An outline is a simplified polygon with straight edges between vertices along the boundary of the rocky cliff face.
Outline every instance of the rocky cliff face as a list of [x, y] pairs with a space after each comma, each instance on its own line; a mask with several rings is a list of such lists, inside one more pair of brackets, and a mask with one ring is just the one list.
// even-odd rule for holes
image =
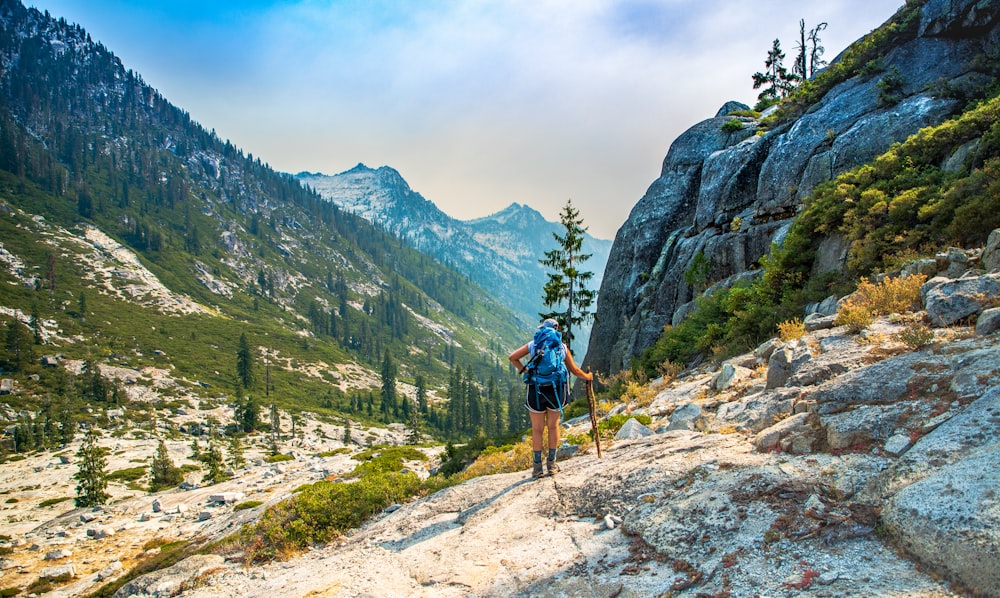
[[[731, 111], [747, 107], [729, 102], [715, 117], [695, 125], [673, 142], [663, 163], [660, 177], [650, 186], [616, 236], [601, 289], [587, 363], [599, 371], [614, 372], [628, 366], [632, 358], [654, 343], [666, 325], [679, 323], [702, 288], [693, 289], [684, 275], [698, 260], [708, 266], [706, 284], [728, 284], [752, 274], [772, 243], [780, 243], [800, 205], [816, 185], [870, 160], [922, 128], [943, 121], [963, 106], [955, 91], [980, 86], [986, 79], [983, 56], [996, 56], [1000, 48], [1000, 7], [997, 2], [930, 0], [922, 6], [916, 20], [905, 31], [869, 69], [833, 87], [801, 117], [758, 135], [757, 120], [740, 116], [745, 128], [731, 133], [721, 130]], [[842, 266], [844, 252], [831, 237], [826, 269]]]

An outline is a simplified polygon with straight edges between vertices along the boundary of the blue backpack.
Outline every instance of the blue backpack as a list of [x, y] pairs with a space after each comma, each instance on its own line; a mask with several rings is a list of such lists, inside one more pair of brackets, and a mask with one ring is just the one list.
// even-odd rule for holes
[[560, 386], [566, 384], [568, 377], [568, 372], [564, 362], [565, 355], [560, 332], [550, 327], [545, 327], [536, 331], [534, 335], [534, 354], [527, 365], [524, 379], [525, 383], [540, 385], [550, 384]]

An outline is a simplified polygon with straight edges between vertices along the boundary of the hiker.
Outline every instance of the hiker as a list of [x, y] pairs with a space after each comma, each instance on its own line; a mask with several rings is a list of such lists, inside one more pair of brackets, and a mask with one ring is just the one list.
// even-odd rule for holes
[[[536, 331], [533, 340], [512, 352], [507, 358], [523, 376], [527, 386], [525, 406], [529, 412], [532, 428], [533, 470], [532, 477], [539, 478], [544, 475], [541, 461], [543, 428], [548, 427], [548, 453], [546, 462], [548, 474], [553, 475], [559, 471], [555, 461], [559, 438], [559, 429], [561, 410], [569, 401], [569, 387], [567, 371], [579, 378], [589, 381], [593, 379], [593, 374], [582, 371], [576, 364], [562, 339], [559, 322], [550, 318], [543, 321]], [[526, 364], [522, 364], [521, 359], [526, 356], [530, 357]]]

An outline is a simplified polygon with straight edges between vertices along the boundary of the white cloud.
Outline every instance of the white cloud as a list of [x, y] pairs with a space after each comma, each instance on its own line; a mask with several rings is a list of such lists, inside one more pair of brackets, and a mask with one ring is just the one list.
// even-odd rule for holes
[[337, 172], [360, 162], [396, 167], [415, 189], [456, 217], [471, 218], [497, 211], [513, 201], [530, 203], [552, 219], [570, 197], [594, 233], [611, 238], [656, 175], [670, 142], [686, 128], [713, 115], [726, 100], [755, 101], [750, 75], [760, 69], [772, 39], [780, 38], [788, 56], [792, 55], [800, 16], [811, 27], [823, 20], [830, 24], [823, 36], [829, 60], [849, 43], [885, 20], [902, 4], [897, 0], [760, 0], [752, 3], [734, 0], [478, 0], [474, 2], [359, 0], [302, 0], [296, 3], [252, 4], [200, 17], [191, 38], [182, 14], [173, 20], [149, 18], [152, 11], [107, 0], [50, 0], [42, 4], [75, 7], [74, 18], [86, 28], [114, 32], [109, 47], [197, 120], [280, 170]]

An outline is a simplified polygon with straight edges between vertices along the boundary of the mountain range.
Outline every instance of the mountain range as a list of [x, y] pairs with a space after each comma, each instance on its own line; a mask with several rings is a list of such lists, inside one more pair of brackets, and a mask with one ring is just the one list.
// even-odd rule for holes
[[[478, 219], [463, 221], [450, 217], [418, 192], [413, 191], [397, 170], [387, 166], [372, 169], [360, 163], [352, 169], [335, 175], [301, 172], [296, 175], [297, 179], [346, 211], [358, 215], [383, 228], [416, 249], [461, 272], [517, 312], [526, 324], [536, 322], [539, 313], [548, 310], [542, 303], [542, 289], [548, 279], [548, 271], [538, 262], [545, 252], [557, 248], [553, 234], [565, 234], [565, 228], [559, 223], [547, 221], [540, 213], [528, 206], [515, 203], [501, 211]], [[581, 253], [592, 256], [580, 268], [594, 273], [590, 288], [597, 289], [600, 285], [612, 242], [585, 234]], [[591, 327], [589, 323], [574, 334], [580, 350], [586, 347]]]
[[[5, 371], [33, 376], [42, 353], [90, 361], [90, 369], [168, 367], [188, 382], [182, 395], [229, 402], [234, 395], [328, 414], [345, 413], [371, 421], [409, 421], [410, 399], [428, 392], [432, 402], [457, 375], [473, 384], [447, 420], [432, 407], [423, 414], [425, 424], [454, 433], [476, 430], [488, 416], [487, 433], [516, 423], [504, 419], [510, 410], [494, 395], [515, 381], [502, 355], [522, 342], [523, 328], [516, 313], [458, 271], [402, 243], [383, 228], [345, 211], [202, 126], [145, 82], [83, 28], [13, 1], [0, 2], [0, 271], [0, 320], [19, 340], [29, 328], [37, 342], [0, 355]], [[15, 410], [35, 406], [50, 386], [42, 371], [40, 385], [11, 399]], [[237, 376], [237, 352], [249, 347], [256, 375]], [[59, 392], [58, 400], [77, 401], [79, 393]], [[388, 377], [399, 382], [400, 388], [380, 389]], [[480, 408], [489, 387], [489, 407]]]

